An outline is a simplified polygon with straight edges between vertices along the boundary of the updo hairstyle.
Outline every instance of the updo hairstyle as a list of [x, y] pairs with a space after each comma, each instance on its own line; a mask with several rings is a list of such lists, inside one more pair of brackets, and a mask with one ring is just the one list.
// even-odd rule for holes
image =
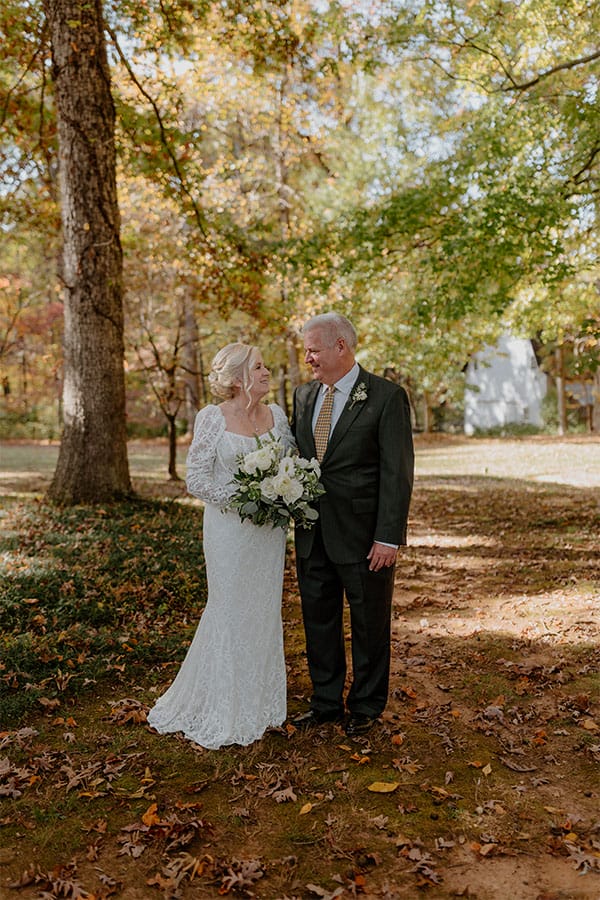
[[240, 390], [247, 396], [249, 405], [250, 401], [249, 391], [254, 382], [251, 369], [254, 360], [259, 351], [257, 347], [238, 342], [225, 345], [214, 357], [208, 379], [212, 393], [218, 398], [222, 400], [230, 399], [235, 396], [236, 390]]

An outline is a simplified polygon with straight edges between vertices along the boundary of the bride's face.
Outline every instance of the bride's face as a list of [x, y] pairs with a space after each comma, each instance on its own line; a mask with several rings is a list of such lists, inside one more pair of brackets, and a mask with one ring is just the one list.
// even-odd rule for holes
[[261, 354], [257, 353], [250, 359], [249, 373], [252, 384], [250, 388], [250, 394], [253, 399], [260, 400], [269, 392], [270, 386], [270, 371], [265, 365]]

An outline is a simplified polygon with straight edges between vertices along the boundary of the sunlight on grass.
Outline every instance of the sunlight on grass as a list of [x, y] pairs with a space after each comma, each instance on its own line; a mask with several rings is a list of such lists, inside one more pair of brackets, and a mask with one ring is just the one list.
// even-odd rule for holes
[[442, 534], [437, 531], [431, 534], [411, 536], [410, 547], [440, 547], [455, 548], [466, 547], [470, 548], [483, 547], [494, 547], [499, 545], [496, 539], [480, 535], [459, 536], [455, 534]]
[[600, 441], [591, 437], [569, 440], [542, 438], [530, 438], [526, 440], [488, 439], [474, 439], [435, 446], [424, 444], [417, 439], [416, 470], [418, 475], [438, 475], [442, 476], [459, 475], [525, 479], [535, 482], [551, 482], [576, 486], [600, 486]]

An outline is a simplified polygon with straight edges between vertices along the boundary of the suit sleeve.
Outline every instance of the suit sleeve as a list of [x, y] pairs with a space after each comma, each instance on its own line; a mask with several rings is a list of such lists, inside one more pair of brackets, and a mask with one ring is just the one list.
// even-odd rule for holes
[[292, 411], [290, 421], [290, 429], [293, 436], [296, 440], [297, 414], [297, 400], [298, 390], [297, 387], [294, 391], [292, 401]]
[[410, 409], [407, 395], [403, 388], [398, 387], [387, 399], [379, 422], [379, 441], [380, 455], [378, 511], [374, 541], [399, 545], [405, 545], [407, 541], [407, 524], [414, 477], [414, 453]]

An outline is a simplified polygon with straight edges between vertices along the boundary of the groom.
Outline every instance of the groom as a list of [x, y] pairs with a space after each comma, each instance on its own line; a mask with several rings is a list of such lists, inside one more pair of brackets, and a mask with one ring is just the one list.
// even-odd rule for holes
[[320, 459], [325, 494], [320, 500], [318, 521], [311, 530], [296, 529], [297, 568], [305, 631], [308, 665], [313, 687], [310, 711], [291, 721], [296, 728], [344, 720], [344, 687], [346, 672], [343, 619], [344, 593], [351, 613], [352, 681], [346, 701], [349, 714], [345, 731], [350, 737], [366, 733], [386, 706], [389, 680], [391, 612], [395, 562], [398, 546], [406, 544], [406, 530], [413, 478], [414, 459], [409, 404], [404, 389], [364, 370], [355, 362], [356, 332], [348, 319], [333, 312], [313, 317], [303, 328], [306, 363], [311, 366], [315, 380], [295, 389], [292, 426], [301, 456]]

